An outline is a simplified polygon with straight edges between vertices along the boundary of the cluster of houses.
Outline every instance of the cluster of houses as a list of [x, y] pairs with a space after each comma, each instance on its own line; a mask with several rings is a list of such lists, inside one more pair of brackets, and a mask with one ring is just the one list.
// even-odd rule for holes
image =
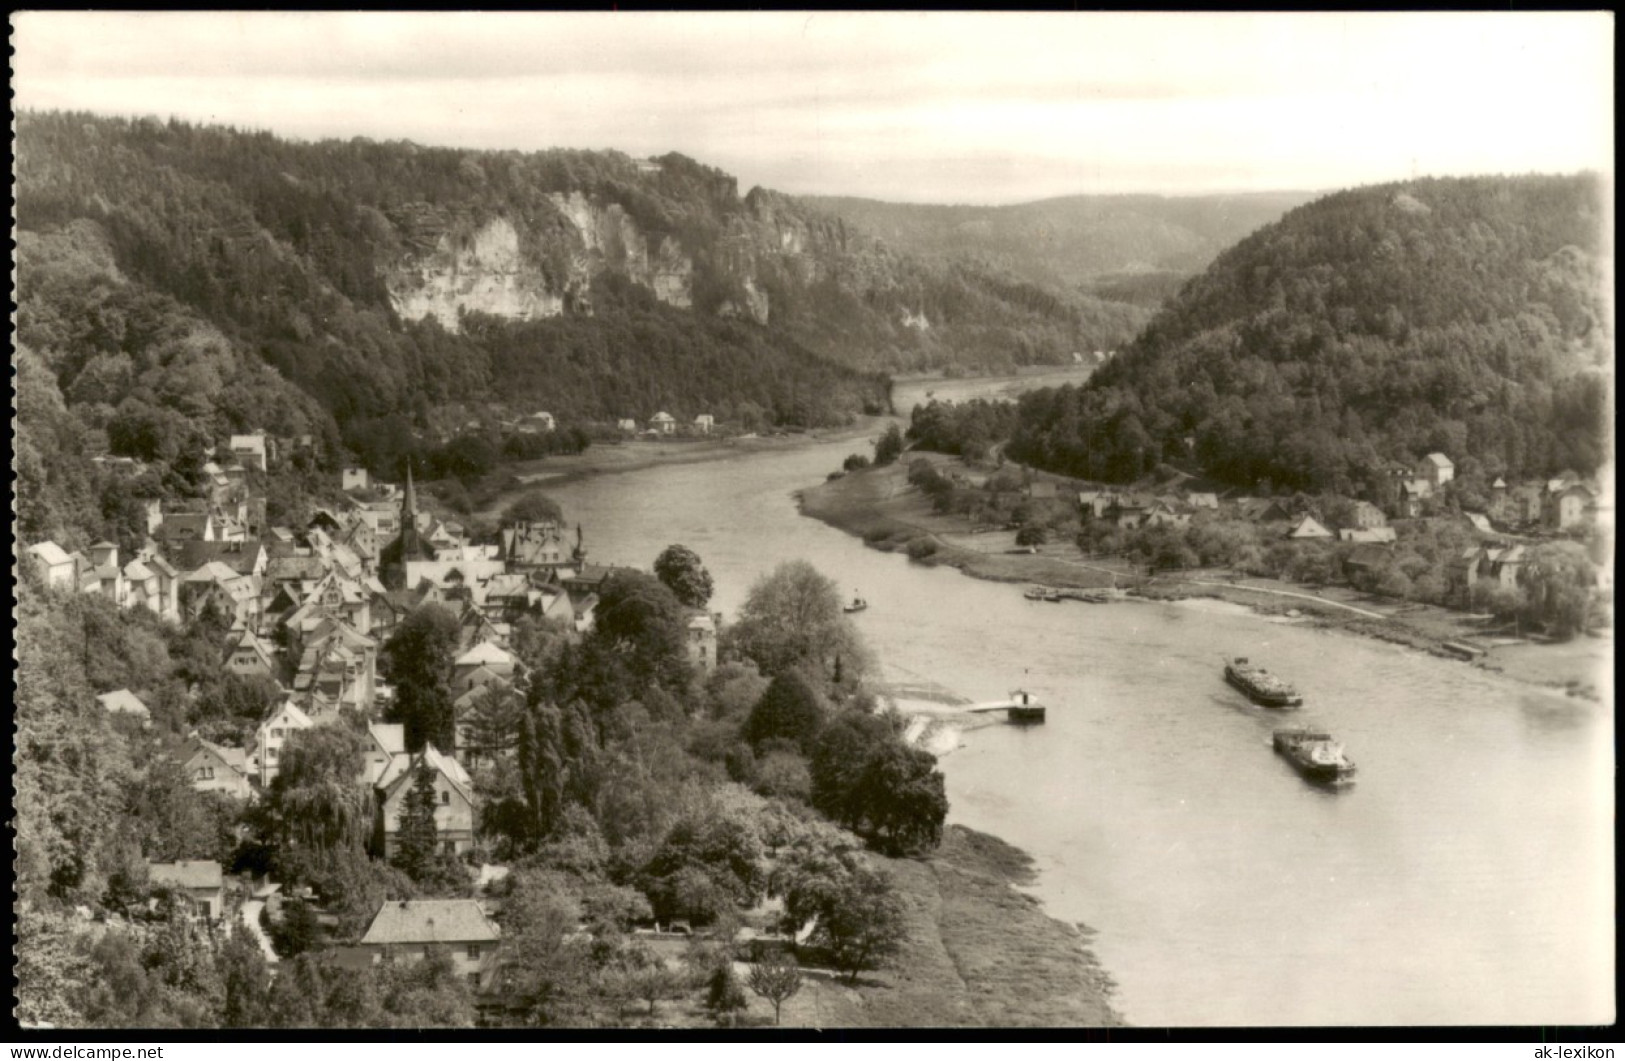
[[[686, 428], [668, 412], [661, 409], [648, 419], [647, 426], [641, 428], [636, 418], [621, 418], [616, 421], [617, 430], [629, 435], [641, 434], [648, 436], [675, 435], [681, 433], [703, 435], [711, 434], [717, 424], [712, 414], [699, 414]], [[538, 411], [520, 417], [498, 421], [498, 426], [507, 432], [517, 434], [542, 434], [556, 431], [556, 419], [550, 412]], [[477, 427], [479, 422], [475, 421], [468, 426]]]
[[[1360, 543], [1391, 543], [1395, 537], [1388, 518], [1420, 518], [1424, 503], [1455, 478], [1454, 464], [1445, 454], [1431, 452], [1414, 466], [1396, 466], [1390, 473], [1396, 483], [1395, 501], [1390, 514], [1368, 500], [1355, 501], [1342, 526], [1330, 529], [1313, 516], [1296, 516], [1279, 500], [1226, 495], [1221, 501], [1237, 518], [1256, 523], [1291, 523], [1284, 536], [1293, 539], [1332, 539]], [[1598, 491], [1572, 475], [1510, 486], [1500, 477], [1492, 483], [1487, 512], [1466, 515], [1476, 528], [1485, 533], [1510, 532], [1567, 531], [1596, 523], [1600, 513]], [[1106, 520], [1126, 530], [1146, 526], [1187, 526], [1196, 513], [1221, 509], [1220, 495], [1200, 492], [1160, 493], [1096, 489], [1081, 491], [1076, 497], [1082, 515], [1087, 519]], [[1028, 490], [1036, 498], [1046, 489], [1054, 497], [1054, 484], [1033, 483]]]
[[[630, 417], [617, 420], [618, 429], [627, 434], [642, 434], [648, 436], [678, 435], [681, 424], [675, 417], [662, 410], [649, 419], [648, 426], [640, 431], [638, 422]], [[710, 414], [699, 414], [683, 433], [698, 435], [710, 435], [716, 427], [715, 417]]]

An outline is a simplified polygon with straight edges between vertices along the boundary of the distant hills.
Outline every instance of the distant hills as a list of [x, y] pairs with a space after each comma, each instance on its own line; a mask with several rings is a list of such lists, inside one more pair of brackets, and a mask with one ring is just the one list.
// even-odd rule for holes
[[1226, 247], [1319, 194], [1307, 192], [1269, 192], [1265, 193], [1171, 197], [1147, 195], [1073, 196], [1006, 206], [900, 204], [848, 197], [802, 197], [807, 203], [883, 240], [889, 248], [933, 261], [978, 260], [1028, 282], [1118, 300], [1156, 303], [1177, 288], [1179, 281], [1205, 268]]
[[1226, 483], [1366, 495], [1377, 493], [1387, 466], [1437, 450], [1451, 456], [1463, 481], [1485, 486], [1492, 477], [1594, 472], [1608, 455], [1614, 335], [1607, 300], [1612, 267], [1606, 227], [1608, 190], [1595, 175], [1423, 180], [1343, 191], [1298, 208], [1229, 248], [1160, 310], [1135, 342], [1084, 386], [1038, 392], [1024, 397], [1010, 454], [1044, 467], [1089, 478], [1129, 481], [1168, 460], [1195, 463]]
[[[112, 271], [122, 287], [162, 297], [319, 401], [340, 426], [398, 414], [426, 427], [449, 405], [495, 401], [517, 409], [539, 406], [571, 420], [739, 412], [786, 424], [826, 423], [885, 402], [884, 372], [949, 367], [977, 370], [1070, 360], [1074, 352], [1126, 343], [1150, 315], [1144, 304], [1045, 288], [1013, 273], [968, 262], [919, 259], [803, 202], [762, 188], [741, 195], [734, 177], [677, 154], [638, 160], [613, 151], [481, 152], [362, 140], [295, 143], [266, 134], [182, 123], [29, 112], [18, 117], [16, 189], [24, 287], [37, 251], [82, 243], [95, 253], [51, 258], [52, 285], [34, 286], [19, 321], [26, 340], [71, 394], [81, 368], [97, 356], [135, 355], [109, 340], [60, 333], [53, 324], [78, 296], [67, 273], [82, 266], [79, 288]], [[215, 430], [246, 427], [227, 411]]]

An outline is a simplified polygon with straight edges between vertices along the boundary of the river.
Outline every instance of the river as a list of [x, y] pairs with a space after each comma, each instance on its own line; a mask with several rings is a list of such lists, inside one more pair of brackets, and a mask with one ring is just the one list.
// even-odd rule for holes
[[[995, 834], [1031, 852], [1040, 872], [1033, 890], [1054, 916], [1095, 928], [1094, 950], [1118, 982], [1117, 1007], [1136, 1026], [1503, 1024], [1585, 1024], [1614, 1020], [1613, 729], [1610, 707], [1521, 686], [1467, 666], [1357, 637], [1320, 631], [1216, 602], [1087, 604], [1026, 602], [1018, 587], [985, 582], [865, 548], [859, 540], [797, 513], [792, 492], [817, 483], [859, 444], [833, 443], [706, 464], [660, 467], [580, 481], [549, 490], [585, 530], [593, 560], [648, 567], [663, 546], [680, 541], [700, 554], [718, 586], [713, 608], [734, 615], [754, 580], [785, 559], [805, 559], [872, 604], [856, 621], [892, 681], [933, 681], [971, 700], [996, 699], [1021, 684], [1051, 706], [1045, 726], [974, 728], [943, 762], [954, 821]], [[1358, 784], [1334, 792], [1305, 784], [1269, 747], [1270, 730], [1286, 716], [1251, 706], [1220, 680], [1221, 657], [1245, 653], [1295, 682], [1307, 701], [1291, 720], [1330, 728], [1359, 764]]]

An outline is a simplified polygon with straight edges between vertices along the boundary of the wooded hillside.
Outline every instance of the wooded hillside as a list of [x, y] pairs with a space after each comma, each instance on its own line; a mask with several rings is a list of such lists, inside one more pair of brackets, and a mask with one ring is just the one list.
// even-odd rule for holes
[[1612, 251], [1604, 231], [1606, 191], [1594, 175], [1428, 180], [1345, 191], [1300, 208], [1233, 247], [1159, 312], [1134, 344], [1082, 387], [1040, 391], [1025, 397], [1010, 454], [1053, 470], [1096, 479], [1129, 481], [1166, 460], [1193, 460], [1214, 476], [1242, 487], [1270, 486], [1358, 495], [1370, 492], [1384, 464], [1441, 450], [1457, 463], [1459, 474], [1522, 476], [1594, 471], [1607, 455], [1613, 332], [1606, 296]]

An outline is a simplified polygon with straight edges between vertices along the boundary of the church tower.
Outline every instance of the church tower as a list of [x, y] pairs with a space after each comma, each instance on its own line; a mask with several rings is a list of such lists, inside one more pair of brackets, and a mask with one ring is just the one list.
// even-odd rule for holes
[[401, 510], [401, 527], [400, 534], [402, 562], [408, 559], [416, 559], [421, 551], [418, 539], [418, 529], [416, 521], [416, 500], [410, 459], [408, 460], [406, 481]]

